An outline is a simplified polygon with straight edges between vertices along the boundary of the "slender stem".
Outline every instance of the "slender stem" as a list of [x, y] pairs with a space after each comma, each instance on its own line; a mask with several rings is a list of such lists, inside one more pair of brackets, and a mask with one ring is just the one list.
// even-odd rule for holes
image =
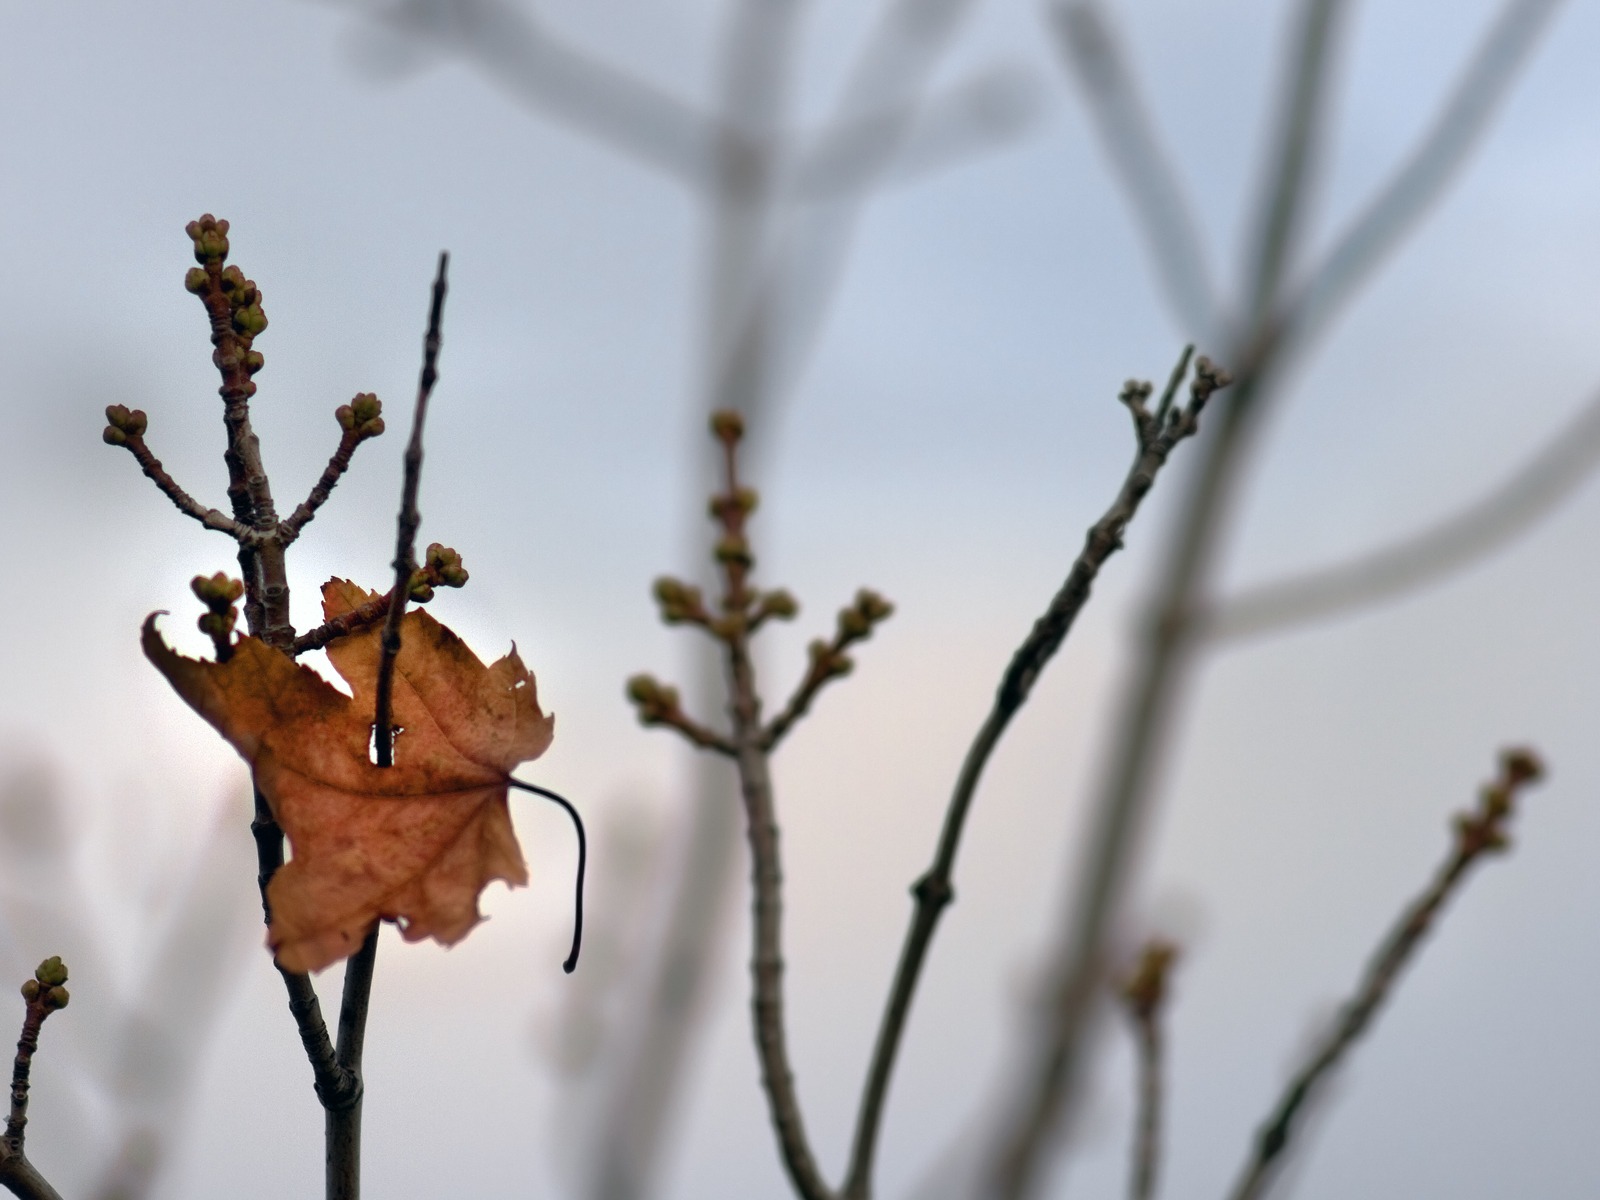
[[394, 564], [395, 578], [381, 640], [381, 654], [376, 686], [375, 741], [377, 766], [392, 766], [392, 689], [394, 666], [401, 644], [400, 627], [415, 570], [415, 539], [421, 520], [417, 505], [423, 456], [423, 434], [429, 398], [437, 379], [437, 361], [442, 342], [442, 312], [447, 289], [448, 254], [441, 252], [432, 291], [428, 324], [424, 346], [424, 356], [410, 437], [404, 457], [404, 476]]
[[[345, 1104], [358, 1092], [359, 1082], [341, 1067], [327, 1029], [315, 988], [307, 974], [289, 972], [277, 966], [288, 995], [289, 1007], [313, 1073], [315, 1094], [325, 1108]], [[255, 816], [250, 827], [257, 845], [258, 879], [265, 924], [271, 925], [271, 913], [268, 897], [268, 884], [283, 864], [283, 834], [259, 788], [254, 794]]]
[[162, 464], [151, 452], [142, 436], [129, 433], [124, 443], [143, 471], [174, 504], [180, 511], [199, 522], [207, 528], [223, 532], [243, 543], [254, 533], [247, 524], [243, 524], [214, 508], [207, 507], [193, 498], [167, 473]]
[[1075, 1082], [1083, 1023], [1103, 973], [1105, 940], [1112, 916], [1120, 904], [1136, 839], [1148, 806], [1154, 775], [1196, 646], [1189, 618], [1220, 534], [1238, 462], [1245, 450], [1259, 377], [1246, 375], [1231, 391], [1213, 434], [1201, 443], [1202, 458], [1188, 494], [1178, 507], [1182, 515], [1157, 593], [1159, 600], [1134, 668], [1134, 682], [1112, 727], [1117, 731], [1109, 776], [1091, 814], [1062, 941], [1054, 952], [1052, 994], [1038, 1043], [1030, 1049], [1027, 1072], [1011, 1102], [1013, 1111], [986, 1167], [988, 1194], [1006, 1198], [1024, 1196], [1036, 1185], [1043, 1157]]
[[1132, 976], [1120, 987], [1120, 997], [1134, 1027], [1138, 1082], [1135, 1132], [1130, 1181], [1130, 1200], [1151, 1200], [1155, 1197], [1161, 1145], [1164, 1041], [1161, 1020], [1166, 998], [1168, 977], [1178, 949], [1161, 938], [1149, 941]]
[[[410, 440], [404, 457], [404, 477], [394, 564], [396, 582], [390, 594], [382, 636], [374, 727], [376, 766], [387, 769], [393, 765], [392, 689], [395, 663], [402, 644], [400, 627], [415, 570], [415, 536], [421, 520], [417, 506], [422, 460], [422, 440], [428, 401], [437, 378], [437, 359], [441, 344], [442, 309], [447, 287], [448, 254], [441, 253], [432, 290], [422, 369]], [[354, 1081], [353, 1094], [344, 1106], [326, 1106], [326, 1200], [358, 1200], [360, 1192], [361, 1119], [363, 1091], [362, 1058], [379, 929], [375, 922], [359, 951], [347, 961], [340, 1012], [337, 1057], [339, 1068]]]
[[353, 430], [347, 430], [343, 434], [337, 447], [309, 496], [279, 528], [279, 537], [285, 546], [297, 538], [305, 525], [311, 521], [317, 511], [330, 497], [332, 491], [348, 468], [356, 446], [365, 439]]
[[1152, 1200], [1156, 1193], [1161, 1133], [1163, 1067], [1163, 1036], [1159, 1022], [1152, 1017], [1139, 1018], [1135, 1024], [1136, 1053], [1138, 1062], [1138, 1103], [1132, 1173], [1129, 1192], [1130, 1200]]
[[964, 825], [984, 769], [1014, 715], [1023, 706], [1040, 674], [1062, 644], [1091, 593], [1093, 583], [1105, 561], [1122, 546], [1123, 534], [1175, 445], [1198, 430], [1198, 415], [1213, 391], [1227, 380], [1202, 361], [1187, 407], [1173, 411], [1171, 398], [1187, 369], [1192, 347], [1186, 348], [1154, 416], [1144, 406], [1145, 393], [1131, 387], [1122, 396], [1134, 417], [1139, 449], [1113, 503], [1089, 531], [1084, 546], [1055, 597], [1012, 658], [1002, 678], [993, 706], [967, 752], [949, 802], [932, 864], [913, 886], [914, 908], [879, 1029], [859, 1107], [849, 1170], [842, 1194], [852, 1200], [866, 1200], [871, 1191], [871, 1174], [888, 1086], [925, 959], [942, 912], [953, 899], [952, 873]]
[[291, 646], [295, 655], [322, 648], [334, 640], [385, 620], [392, 606], [393, 590], [335, 617], [297, 637]]
[[66, 1003], [54, 1004], [36, 980], [29, 980], [32, 996], [27, 996], [24, 1020], [14, 1059], [9, 1111], [4, 1134], [0, 1139], [0, 1184], [25, 1200], [62, 1200], [57, 1192], [28, 1161], [25, 1152], [25, 1135], [32, 1059], [37, 1050], [40, 1030], [44, 1020], [57, 1008]]
[[1232, 1194], [1233, 1200], [1255, 1200], [1266, 1193], [1292, 1137], [1297, 1116], [1317, 1092], [1318, 1087], [1367, 1028], [1392, 991], [1403, 970], [1418, 951], [1439, 914], [1474, 863], [1487, 855], [1503, 851], [1508, 844], [1505, 826], [1521, 787], [1540, 778], [1543, 770], [1536, 758], [1526, 751], [1512, 751], [1503, 756], [1500, 778], [1484, 790], [1478, 810], [1456, 817], [1453, 847], [1428, 888], [1404, 910], [1371, 957], [1354, 995], [1288, 1085], [1269, 1118], [1262, 1125], [1239, 1182]]
[[361, 1122], [364, 1094], [362, 1059], [379, 930], [375, 923], [359, 950], [346, 961], [338, 1034], [337, 1057], [339, 1067], [353, 1083], [341, 1104], [325, 1104], [326, 1200], [358, 1200], [360, 1193], [361, 1145]]

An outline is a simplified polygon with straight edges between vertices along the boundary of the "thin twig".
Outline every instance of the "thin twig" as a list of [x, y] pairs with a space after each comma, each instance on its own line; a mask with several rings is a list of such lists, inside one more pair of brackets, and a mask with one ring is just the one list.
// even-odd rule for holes
[[181, 512], [197, 521], [207, 528], [223, 532], [243, 544], [255, 536], [254, 530], [216, 509], [201, 504], [176, 483], [149, 449], [142, 435], [127, 435], [123, 442], [143, 471]]
[[297, 656], [303, 653], [320, 649], [337, 639], [385, 620], [392, 606], [393, 590], [328, 620], [323, 624], [298, 636], [292, 644], [293, 653]]
[[1505, 547], [1561, 504], [1600, 467], [1600, 399], [1600, 394], [1497, 488], [1427, 528], [1349, 561], [1250, 588], [1235, 597], [1219, 600], [1195, 616], [1198, 634], [1213, 642], [1233, 641], [1354, 611], [1406, 593], [1447, 576]]
[[[730, 620], [725, 637], [730, 715], [751, 860], [752, 896], [752, 1018], [763, 1087], [784, 1165], [801, 1200], [834, 1200], [833, 1192], [819, 1171], [804, 1125], [788, 1052], [784, 1009], [782, 937], [782, 870], [767, 751], [763, 748], [759, 701], [747, 632], [741, 621]], [[737, 447], [743, 423], [728, 414], [712, 424], [723, 445], [725, 490], [713, 507], [724, 529], [717, 551], [724, 579], [723, 610], [731, 616], [747, 612], [752, 596], [748, 581], [751, 561], [745, 527], [749, 509], [737, 470]]]
[[[387, 769], [393, 765], [392, 687], [395, 664], [401, 645], [400, 625], [416, 572], [415, 539], [421, 518], [417, 507], [422, 461], [423, 433], [429, 397], [437, 379], [437, 361], [441, 343], [442, 310], [447, 288], [448, 253], [441, 253], [432, 290], [422, 369], [410, 438], [404, 458], [404, 475], [394, 564], [395, 576], [380, 642], [381, 651], [376, 684], [374, 744], [376, 766]], [[347, 962], [340, 1011], [337, 1056], [339, 1068], [355, 1081], [355, 1095], [345, 1106], [325, 1108], [327, 1200], [359, 1200], [362, 1099], [362, 1057], [379, 928], [376, 922], [356, 954]]]
[[1507, 0], [1425, 136], [1415, 145], [1405, 161], [1329, 251], [1291, 307], [1295, 315], [1290, 323], [1304, 331], [1319, 327], [1360, 284], [1434, 203], [1480, 142], [1561, 0]]
[[432, 291], [424, 355], [410, 438], [404, 457], [404, 476], [394, 561], [395, 581], [381, 639], [381, 654], [376, 684], [375, 741], [377, 766], [391, 767], [393, 747], [391, 706], [394, 665], [401, 646], [400, 626], [416, 570], [415, 541], [421, 518], [417, 503], [423, 457], [423, 434], [429, 398], [437, 379], [437, 361], [442, 341], [442, 311], [447, 289], [448, 253], [441, 253]]
[[1456, 816], [1452, 849], [1428, 888], [1410, 904], [1384, 938], [1369, 961], [1353, 997], [1286, 1088], [1274, 1110], [1261, 1127], [1245, 1169], [1232, 1195], [1233, 1200], [1255, 1200], [1266, 1193], [1294, 1133], [1296, 1117], [1315, 1095], [1318, 1087], [1365, 1031], [1392, 991], [1401, 973], [1419, 949], [1443, 907], [1461, 883], [1470, 867], [1486, 855], [1504, 851], [1509, 845], [1506, 827], [1521, 789], [1542, 777], [1543, 767], [1529, 750], [1512, 750], [1502, 756], [1499, 778], [1483, 790], [1477, 810]]
[[296, 539], [305, 525], [311, 521], [319, 508], [329, 499], [332, 491], [348, 468], [355, 449], [367, 437], [357, 429], [348, 429], [343, 431], [340, 441], [318, 481], [307, 498], [279, 528], [279, 536], [285, 545]]
[[1133, 1025], [1138, 1066], [1137, 1110], [1129, 1194], [1131, 1200], [1152, 1200], [1156, 1193], [1161, 1144], [1164, 1045], [1161, 1019], [1167, 993], [1168, 978], [1178, 950], [1172, 944], [1157, 938], [1148, 943], [1132, 976], [1121, 986], [1120, 997]]
[[913, 997], [940, 917], [954, 897], [952, 874], [965, 822], [986, 764], [1011, 721], [1027, 699], [1038, 678], [1065, 639], [1090, 596], [1093, 583], [1106, 560], [1122, 546], [1124, 533], [1175, 445], [1198, 431], [1198, 417], [1212, 394], [1230, 380], [1203, 358], [1198, 361], [1188, 403], [1173, 409], [1170, 397], [1185, 374], [1193, 348], [1186, 347], [1155, 416], [1146, 406], [1150, 385], [1130, 383], [1120, 396], [1134, 418], [1138, 449], [1113, 503], [1089, 530], [1084, 546], [1055, 597], [1014, 655], [1003, 676], [992, 708], [967, 752], [949, 803], [933, 861], [912, 888], [915, 906], [879, 1029], [858, 1112], [849, 1172], [842, 1194], [854, 1200], [863, 1200], [870, 1194], [870, 1179], [886, 1094]]
[[1064, 2], [1051, 8], [1051, 27], [1081, 89], [1098, 132], [1152, 256], [1154, 268], [1181, 323], [1196, 332], [1212, 338], [1221, 334], [1220, 306], [1185, 190], [1152, 122], [1110, 20], [1098, 2]]
[[[862, 588], [851, 606], [840, 611], [836, 633], [831, 641], [814, 641], [810, 648], [808, 670], [783, 710], [764, 727], [758, 743], [765, 752], [774, 749], [795, 723], [807, 713], [816, 697], [828, 683], [849, 673], [854, 664], [846, 653], [849, 647], [870, 637], [874, 626], [892, 615], [893, 606], [876, 593]], [[753, 632], [760, 622], [752, 621], [749, 628]]]
[[41, 963], [33, 978], [24, 983], [25, 1015], [14, 1061], [9, 1113], [4, 1133], [0, 1138], [0, 1184], [25, 1200], [61, 1200], [59, 1195], [31, 1164], [25, 1155], [25, 1127], [27, 1123], [31, 1062], [37, 1050], [40, 1028], [50, 1013], [66, 1006], [69, 996], [64, 986], [68, 972], [58, 956]]

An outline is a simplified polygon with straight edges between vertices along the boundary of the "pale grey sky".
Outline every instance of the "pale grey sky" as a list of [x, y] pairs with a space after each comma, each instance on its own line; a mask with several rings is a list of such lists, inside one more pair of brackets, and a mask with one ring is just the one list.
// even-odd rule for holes
[[[83, 1192], [108, 1123], [92, 1096], [73, 1109], [67, 1079], [108, 1046], [62, 1028], [135, 988], [151, 944], [146, 917], [244, 769], [138, 656], [138, 621], [162, 607], [173, 639], [198, 652], [188, 578], [229, 566], [226, 542], [182, 519], [98, 433], [108, 402], [146, 408], [152, 448], [192, 491], [221, 502], [221, 431], [201, 312], [183, 289], [187, 221], [208, 210], [233, 222], [234, 260], [262, 286], [270, 321], [255, 417], [281, 505], [296, 503], [335, 443], [332, 407], [374, 389], [395, 415], [290, 559], [300, 606], [335, 571], [378, 587], [387, 568], [400, 455], [434, 255], [452, 251], [452, 287], [423, 494], [424, 534], [463, 551], [473, 582], [434, 609], [486, 657], [515, 640], [558, 719], [557, 742], [534, 776], [583, 802], [597, 828], [635, 804], [673, 828], [687, 803], [687, 752], [635, 725], [620, 696], [627, 674], [685, 670], [685, 638], [653, 623], [648, 581], [692, 566], [702, 218], [682, 186], [519, 105], [464, 65], [441, 58], [393, 80], [374, 79], [354, 19], [332, 4], [0, 2], [0, 405], [8, 433], [9, 685], [0, 696], [0, 769], [47, 760], [74, 809], [106, 969], [74, 971], [74, 1007], [47, 1027], [28, 1145], [65, 1193]], [[1578, 1199], [1599, 1187], [1599, 877], [1600, 489], [1590, 485], [1511, 550], [1400, 603], [1220, 652], [1207, 660], [1167, 774], [1139, 908], [1191, 942], [1174, 990], [1168, 1198], [1221, 1195], [1310, 1022], [1347, 991], [1369, 945], [1443, 853], [1448, 813], [1469, 803], [1502, 744], [1531, 742], [1552, 768], [1518, 825], [1516, 852], [1475, 879], [1341, 1083], [1296, 1195]], [[792, 1043], [802, 1093], [826, 1169], [835, 1174], [913, 879], [926, 862], [949, 781], [1001, 669], [1125, 470], [1132, 439], [1114, 395], [1125, 376], [1164, 377], [1182, 340], [1036, 5], [979, 5], [939, 78], [1008, 63], [1038, 80], [1039, 120], [1007, 147], [888, 190], [866, 212], [841, 291], [772, 437], [757, 533], [765, 578], [802, 598], [802, 620], [771, 640], [774, 694], [802, 669], [803, 646], [862, 583], [893, 597], [899, 612], [779, 760], [791, 908]], [[1506, 475], [1600, 388], [1600, 127], [1594, 70], [1600, 8], [1567, 5], [1446, 201], [1296, 370], [1246, 486], [1225, 580], [1244, 584], [1338, 559], [1449, 513]], [[1140, 594], [1176, 494], [1166, 479], [1000, 756], [982, 793], [891, 1102], [879, 1194], [905, 1196], [983, 1105], [1037, 968]], [[451, 953], [385, 940], [368, 1043], [367, 1168], [371, 1196], [569, 1195], [577, 1171], [544, 1039], [563, 996], [570, 834], [552, 812], [517, 813], [535, 885], [485, 898], [494, 919]], [[1285, 21], [1282, 3], [1130, 0], [1115, 11], [1193, 200], [1215, 272], [1233, 289]], [[321, 1118], [276, 978], [248, 931], [162, 1195], [280, 1198], [319, 1187]], [[1424, 126], [1496, 6], [1478, 1], [1358, 7], [1312, 246], [1327, 246]], [[742, 942], [727, 957], [664, 1196], [784, 1195], [749, 1043]], [[724, 5], [698, 0], [547, 0], [544, 19], [600, 56], [707, 103]], [[1114, 1196], [1123, 1183], [1130, 1104], [1126, 1048], [1113, 1038], [1063, 1193]], [[795, 89], [802, 113], [825, 113], [869, 6], [817, 0]], [[7, 962], [72, 950], [14, 934]]]

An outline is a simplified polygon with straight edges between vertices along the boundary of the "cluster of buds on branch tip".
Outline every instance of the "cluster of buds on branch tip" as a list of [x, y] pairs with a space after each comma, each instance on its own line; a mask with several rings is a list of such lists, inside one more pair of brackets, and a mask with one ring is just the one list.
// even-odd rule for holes
[[197, 624], [200, 631], [210, 637], [216, 650], [218, 662], [227, 662], [232, 653], [232, 636], [239, 614], [236, 602], [245, 595], [243, 581], [230, 577], [223, 572], [218, 572], [209, 577], [198, 574], [191, 582], [191, 588], [196, 598], [206, 605], [208, 611], [199, 617]]
[[69, 1004], [70, 994], [64, 985], [68, 978], [68, 970], [59, 956], [53, 956], [40, 963], [33, 978], [25, 981], [21, 988], [21, 994], [30, 1007], [37, 1005], [46, 1012], [64, 1009]]
[[371, 393], [358, 393], [349, 404], [339, 406], [334, 413], [341, 428], [348, 434], [353, 435], [358, 441], [381, 435], [385, 428], [382, 416], [382, 404], [378, 397]]
[[105, 414], [108, 423], [102, 434], [103, 441], [110, 445], [127, 445], [130, 439], [141, 438], [148, 427], [147, 413], [139, 409], [130, 409], [120, 404], [114, 404], [106, 407]]
[[453, 549], [436, 542], [427, 547], [424, 565], [413, 573], [409, 587], [409, 598], [416, 603], [425, 603], [433, 598], [435, 586], [461, 588], [468, 582], [469, 574], [463, 566], [460, 554]]

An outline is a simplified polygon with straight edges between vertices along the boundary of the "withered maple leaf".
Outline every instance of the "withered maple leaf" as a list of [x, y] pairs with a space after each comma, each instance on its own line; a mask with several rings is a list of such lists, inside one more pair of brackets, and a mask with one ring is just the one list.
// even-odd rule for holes
[[[310, 669], [252, 637], [240, 639], [226, 663], [189, 659], [170, 649], [156, 630], [154, 613], [143, 625], [143, 651], [185, 701], [221, 733], [250, 764], [255, 782], [291, 843], [292, 858], [274, 875], [267, 892], [272, 918], [267, 939], [283, 968], [294, 972], [317, 971], [353, 953], [379, 917], [396, 920], [406, 939], [457, 943], [480, 919], [478, 896], [493, 879], [520, 886], [529, 880], [507, 807], [508, 774], [517, 764], [540, 756], [553, 739], [553, 719], [538, 706], [534, 679], [514, 650], [487, 668], [455, 634], [423, 611], [405, 614], [393, 682], [394, 766], [381, 769], [370, 760], [381, 631], [377, 625], [329, 643], [328, 658], [354, 694], [348, 697]], [[334, 579], [323, 587], [324, 612], [330, 620], [376, 597], [347, 581]]]

